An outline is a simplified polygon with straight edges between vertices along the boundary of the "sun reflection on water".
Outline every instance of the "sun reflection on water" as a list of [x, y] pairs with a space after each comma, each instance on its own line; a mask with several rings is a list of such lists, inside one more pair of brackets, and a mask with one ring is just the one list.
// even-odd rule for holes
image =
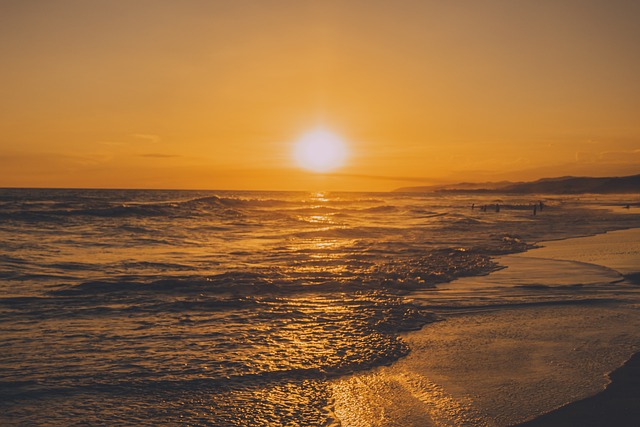
[[300, 217], [301, 220], [311, 223], [333, 224], [334, 222], [331, 215], [313, 215], [305, 217]]
[[323, 192], [317, 192], [311, 194], [311, 200], [313, 201], [325, 203], [329, 201], [328, 194], [329, 193]]

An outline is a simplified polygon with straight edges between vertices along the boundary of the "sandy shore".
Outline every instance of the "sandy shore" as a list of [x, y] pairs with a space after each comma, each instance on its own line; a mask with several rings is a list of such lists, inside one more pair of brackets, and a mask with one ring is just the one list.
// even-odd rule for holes
[[626, 364], [609, 375], [611, 382], [606, 389], [595, 395], [582, 400], [571, 403], [531, 421], [520, 424], [517, 427], [565, 427], [569, 426], [592, 427], [602, 426], [633, 427], [638, 426], [640, 418], [640, 353], [636, 353]]
[[[634, 366], [624, 368], [613, 375], [614, 383], [627, 384], [623, 387], [615, 385], [603, 392], [610, 382], [608, 374], [619, 368], [640, 349], [640, 288], [627, 278], [634, 278], [640, 264], [640, 229], [634, 229], [596, 236], [544, 243], [545, 247], [522, 254], [499, 257], [498, 262], [506, 268], [487, 276], [464, 278], [415, 296], [416, 301], [438, 314], [443, 320], [404, 336], [412, 348], [411, 354], [393, 365], [335, 381], [333, 388], [335, 412], [343, 426], [509, 426], [525, 422], [562, 407], [564, 417], [558, 424], [533, 423], [528, 425], [582, 425], [579, 416], [583, 413], [567, 404], [594, 397], [605, 402], [613, 394], [631, 398], [629, 382], [625, 382]], [[640, 403], [636, 395], [633, 405]], [[616, 394], [609, 390], [624, 390]]]

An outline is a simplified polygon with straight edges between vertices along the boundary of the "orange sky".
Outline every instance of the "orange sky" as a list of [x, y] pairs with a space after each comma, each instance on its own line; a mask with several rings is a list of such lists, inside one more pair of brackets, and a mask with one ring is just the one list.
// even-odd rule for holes
[[[402, 186], [457, 181], [515, 180], [566, 175], [622, 175], [640, 172], [640, 2], [631, 0], [357, 1], [55, 0], [0, 0], [0, 186], [154, 188], [388, 190]], [[351, 153], [347, 165], [329, 177], [298, 170], [292, 159], [293, 143], [302, 133], [321, 125], [346, 139]]]

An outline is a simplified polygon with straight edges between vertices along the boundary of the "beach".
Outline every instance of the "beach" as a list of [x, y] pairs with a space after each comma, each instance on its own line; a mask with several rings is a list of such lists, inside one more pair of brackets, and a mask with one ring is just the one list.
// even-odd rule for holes
[[640, 0], [465, 1], [400, 1], [0, 0], [0, 332], [0, 427], [173, 426], [248, 427], [504, 427], [640, 425], [637, 375], [640, 361]]
[[[506, 268], [485, 276], [462, 278], [415, 295], [414, 300], [439, 314], [440, 321], [404, 335], [412, 350], [407, 357], [390, 366], [336, 381], [334, 388], [336, 412], [343, 426], [403, 425], [410, 426], [510, 426], [530, 420], [571, 403], [599, 394], [610, 384], [609, 374], [619, 368], [640, 349], [640, 289], [623, 275], [633, 277], [640, 265], [640, 229], [632, 229], [593, 236], [541, 243], [543, 247], [523, 253], [498, 257], [497, 262]], [[544, 420], [525, 425], [606, 425], [602, 424], [582, 424], [586, 418], [596, 423], [596, 418], [584, 416], [584, 409], [566, 406], [563, 420], [556, 424]], [[618, 371], [619, 383], [628, 377], [636, 379], [626, 383], [622, 393], [638, 405], [638, 378], [630, 375], [630, 368]], [[626, 418], [612, 405], [608, 409], [619, 418], [617, 425], [638, 425], [637, 411]]]
[[[562, 406], [599, 393], [608, 385], [607, 376], [638, 351], [638, 286], [632, 282], [636, 276], [640, 219], [636, 209], [611, 210], [628, 202], [621, 195], [584, 200], [574, 197], [546, 197], [544, 210], [532, 215], [530, 198], [517, 195], [457, 196], [375, 193], [229, 192], [143, 190], [0, 189], [0, 345], [7, 350], [0, 353], [0, 424], [10, 426], [132, 425], [291, 426], [341, 425], [346, 426], [512, 425], [530, 420]], [[482, 210], [472, 207], [498, 203], [501, 210]]]

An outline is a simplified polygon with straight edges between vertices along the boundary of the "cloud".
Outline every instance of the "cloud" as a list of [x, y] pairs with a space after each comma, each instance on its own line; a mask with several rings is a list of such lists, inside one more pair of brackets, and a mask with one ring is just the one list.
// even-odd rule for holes
[[[82, 154], [51, 152], [14, 152], [12, 153], [0, 153], [0, 167], [4, 176], [0, 177], [0, 186], [9, 184], [21, 186], [27, 185], [48, 186], [47, 179], [55, 179], [79, 173], [87, 173], [87, 171], [110, 166], [114, 158], [110, 153], [86, 153]], [[78, 184], [65, 184], [69, 186]]]
[[597, 153], [595, 152], [576, 152], [576, 163], [613, 163], [617, 164], [636, 163], [640, 162], [640, 149], [634, 149], [630, 150], [606, 151]]
[[636, 150], [618, 151], [608, 151], [600, 153], [599, 160], [605, 162], [613, 162], [628, 163], [632, 162], [635, 163], [640, 161], [640, 149], [634, 149]]
[[183, 157], [183, 156], [175, 154], [154, 153], [143, 153], [145, 154], [140, 154], [139, 157], [152, 158], [174, 158]]
[[160, 139], [159, 135], [151, 134], [132, 134], [131, 136], [143, 142], [157, 143], [161, 140]]
[[99, 144], [104, 145], [111, 147], [121, 147], [127, 145], [127, 144], [123, 142], [111, 141], [98, 141]]

